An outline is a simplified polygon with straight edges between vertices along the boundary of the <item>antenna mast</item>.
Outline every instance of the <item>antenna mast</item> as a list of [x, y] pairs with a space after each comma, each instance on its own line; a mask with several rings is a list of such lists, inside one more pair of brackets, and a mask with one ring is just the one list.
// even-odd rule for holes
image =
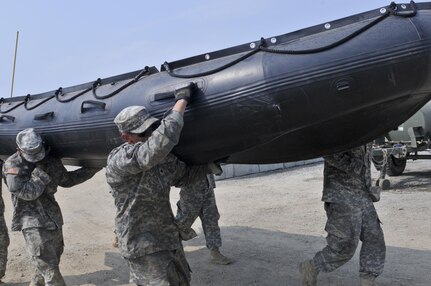
[[11, 90], [10, 97], [14, 96], [13, 95], [14, 81], [15, 74], [16, 62], [16, 61], [18, 45], [19, 31], [17, 31], [16, 37], [16, 41], [14, 57], [13, 71], [12, 75], [12, 79]]

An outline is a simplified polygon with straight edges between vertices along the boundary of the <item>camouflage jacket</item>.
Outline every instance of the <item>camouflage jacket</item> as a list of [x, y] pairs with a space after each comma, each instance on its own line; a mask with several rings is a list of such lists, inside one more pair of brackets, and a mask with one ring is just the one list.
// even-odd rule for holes
[[120, 250], [123, 257], [128, 258], [135, 258], [160, 251], [177, 249], [181, 247], [178, 230], [175, 223], [169, 199], [170, 186], [176, 185], [181, 186], [182, 182], [186, 182], [194, 177], [199, 177], [201, 172], [206, 172], [205, 167], [190, 168], [170, 153], [173, 147], [178, 143], [181, 130], [183, 126], [183, 117], [177, 112], [173, 112], [163, 119], [160, 125], [145, 142], [139, 142], [135, 144], [126, 143], [112, 150], [108, 158], [106, 170], [107, 181], [110, 186], [117, 210], [115, 221]]
[[88, 168], [81, 168], [77, 170], [68, 172], [59, 158], [48, 155], [36, 165], [23, 159], [17, 152], [6, 160], [3, 167], [3, 172], [7, 186], [12, 195], [12, 199], [14, 210], [11, 230], [16, 231], [33, 227], [39, 227], [49, 229], [55, 229], [60, 228], [63, 224], [63, 220], [60, 208], [54, 196], [57, 191], [57, 186], [66, 187], [71, 187], [87, 180], [93, 176], [100, 169]]
[[0, 215], [1, 217], [4, 213], [5, 208], [4, 203], [2, 196], [2, 185], [0, 182]]
[[370, 159], [371, 153], [371, 148], [372, 144], [371, 143], [347, 151], [324, 157], [324, 187], [322, 200], [326, 202], [341, 202], [354, 203], [362, 199], [369, 199], [368, 195], [371, 184], [371, 171], [370, 167], [371, 163]]
[[[2, 184], [0, 181], [0, 216], [4, 214], [4, 212], [5, 208], [3, 199], [2, 194]], [[3, 162], [0, 158], [0, 169], [2, 168]]]

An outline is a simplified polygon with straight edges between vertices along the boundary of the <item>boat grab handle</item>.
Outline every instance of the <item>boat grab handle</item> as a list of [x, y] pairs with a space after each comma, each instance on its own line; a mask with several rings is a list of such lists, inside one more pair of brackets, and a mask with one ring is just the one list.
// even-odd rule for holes
[[0, 115], [0, 122], [6, 121], [5, 120], [5, 119], [11, 121], [9, 122], [14, 122], [15, 118], [14, 116], [6, 115]]
[[168, 91], [164, 92], [161, 92], [154, 94], [154, 99], [151, 101], [160, 101], [168, 99], [174, 99], [175, 97], [175, 91], [182, 88], [189, 87], [191, 88], [193, 93], [197, 93], [196, 92], [197, 89], [198, 91], [200, 82], [188, 82], [190, 81], [187, 82], [180, 86], [176, 86], [175, 90]]
[[[81, 103], [81, 113], [83, 113], [89, 110], [96, 108], [103, 110], [105, 110], [106, 103], [98, 101], [90, 100], [86, 100]], [[85, 105], [93, 105], [90, 107], [85, 107]]]
[[49, 112], [41, 114], [37, 114], [34, 116], [34, 120], [43, 120], [52, 119], [54, 116], [54, 112], [50, 111], [52, 112]]
[[154, 95], [154, 101], [159, 101], [167, 99], [171, 99], [175, 98], [174, 92], [172, 91], [168, 92], [158, 93]]

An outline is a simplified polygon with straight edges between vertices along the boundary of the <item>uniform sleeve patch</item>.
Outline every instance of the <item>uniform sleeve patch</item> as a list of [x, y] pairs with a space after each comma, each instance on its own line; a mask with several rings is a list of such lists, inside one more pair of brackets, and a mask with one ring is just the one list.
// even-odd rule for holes
[[19, 173], [19, 168], [15, 167], [10, 167], [6, 169], [6, 174], [14, 175], [18, 175]]

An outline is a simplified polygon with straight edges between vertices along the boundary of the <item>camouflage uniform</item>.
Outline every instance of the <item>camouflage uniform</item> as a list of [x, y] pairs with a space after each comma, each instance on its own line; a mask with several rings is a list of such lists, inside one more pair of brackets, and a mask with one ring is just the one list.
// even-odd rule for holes
[[31, 285], [66, 285], [59, 270], [60, 258], [63, 252], [63, 237], [62, 230], [63, 220], [60, 208], [54, 197], [58, 186], [69, 187], [79, 184], [89, 179], [100, 169], [88, 168], [81, 168], [74, 171], [68, 172], [58, 158], [48, 155], [38, 162], [30, 162], [23, 158], [22, 152], [17, 152], [6, 160], [3, 169], [7, 186], [12, 195], [12, 200], [14, 207], [12, 226], [12, 231], [22, 231], [26, 242], [27, 249], [36, 268], [35, 275]]
[[321, 251], [317, 253], [313, 259], [314, 265], [319, 271], [328, 272], [332, 271], [343, 265], [353, 257], [360, 239], [362, 243], [360, 254], [360, 275], [376, 277], [382, 273], [384, 266], [386, 248], [383, 233], [377, 213], [369, 194], [371, 185], [370, 158], [371, 150], [371, 143], [348, 151], [325, 157], [324, 166], [324, 187], [322, 199], [325, 203], [325, 208], [328, 219], [325, 228], [328, 234], [327, 239], [327, 246]]
[[177, 204], [177, 210], [176, 219], [179, 226], [183, 228], [190, 228], [198, 216], [201, 220], [206, 242], [207, 248], [211, 250], [220, 248], [222, 244], [219, 225], [217, 224], [220, 217], [216, 203], [214, 191], [215, 185], [214, 175], [212, 174], [202, 178], [194, 184], [188, 185], [182, 188], [180, 192], [180, 198]]
[[[7, 257], [9, 242], [8, 230], [6, 224], [4, 216], [4, 204], [2, 196], [2, 185], [0, 181], [0, 280], [5, 274], [7, 262]], [[3, 162], [4, 161], [0, 160], [0, 166], [2, 166]]]
[[190, 277], [190, 269], [184, 255], [178, 229], [175, 223], [169, 199], [170, 186], [190, 183], [194, 178], [206, 173], [206, 169], [201, 167], [189, 168], [170, 153], [172, 149], [178, 142], [183, 123], [182, 115], [173, 110], [167, 117], [162, 120], [160, 125], [146, 141], [133, 144], [126, 143], [112, 150], [109, 156], [106, 171], [107, 180], [114, 198], [117, 211], [115, 222], [121, 255], [128, 261], [131, 277], [131, 282], [140, 285], [189, 285]]

